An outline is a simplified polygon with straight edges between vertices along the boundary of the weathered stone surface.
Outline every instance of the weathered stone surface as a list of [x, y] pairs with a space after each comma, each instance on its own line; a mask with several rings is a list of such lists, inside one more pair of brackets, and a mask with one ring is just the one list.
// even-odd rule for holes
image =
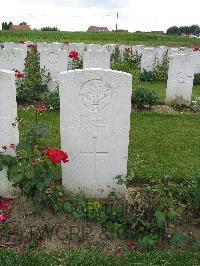
[[24, 59], [27, 55], [27, 45], [22, 43], [15, 43], [11, 42], [7, 42], [5, 43], [4, 44], [4, 48], [7, 49], [9, 48], [10, 49], [14, 48], [21, 49], [24, 51]]
[[5, 69], [10, 70], [16, 69], [22, 73], [25, 67], [24, 62], [25, 64], [24, 58], [25, 60], [25, 55], [23, 50], [22, 49], [14, 48], [3, 48], [5, 49], [0, 49], [0, 65], [1, 69]]
[[191, 100], [193, 83], [194, 75], [194, 61], [192, 55], [188, 54], [175, 54], [172, 56], [170, 56], [170, 58], [168, 76], [167, 86], [166, 97], [166, 101], [165, 99], [166, 104], [170, 104], [171, 102], [177, 98], [181, 98], [189, 103]]
[[40, 51], [40, 66], [41, 68], [45, 68], [50, 74], [51, 75], [51, 79], [48, 85], [48, 90], [51, 91], [55, 90], [55, 84], [58, 83], [59, 85], [60, 73], [67, 70], [68, 58], [66, 52], [62, 50], [56, 50], [54, 51], [45, 49]]
[[84, 53], [83, 64], [83, 68], [97, 68], [106, 69], [110, 69], [110, 53], [106, 51], [87, 51]]
[[143, 70], [145, 69], [147, 71], [152, 71], [153, 69], [154, 64], [155, 60], [155, 48], [151, 47], [146, 47], [148, 48], [143, 49], [142, 53], [141, 62], [141, 72], [145, 71]]
[[61, 118], [61, 140], [62, 150], [67, 151], [70, 158], [70, 163], [62, 165], [62, 178], [65, 189], [69, 191], [81, 192], [88, 197], [106, 198], [112, 190], [124, 194], [125, 187], [117, 184], [115, 178], [117, 175], [126, 176], [127, 172], [127, 164], [129, 137], [132, 87], [132, 76], [126, 73], [108, 70], [90, 69], [83, 70], [78, 70], [61, 73], [60, 94], [61, 108], [60, 112]]
[[[17, 115], [16, 93], [15, 78], [15, 74], [13, 71], [5, 70], [0, 69], [0, 74], [0, 152], [10, 155], [14, 155], [13, 149], [10, 149], [10, 144], [14, 144], [17, 145], [19, 141], [19, 134], [17, 126], [18, 125], [14, 126], [13, 124]], [[4, 167], [3, 171], [0, 171], [0, 196], [9, 196], [12, 190], [12, 187], [7, 177], [7, 169]], [[6, 146], [8, 148], [6, 152], [2, 149], [2, 146]]]
[[102, 45], [98, 44], [88, 44], [87, 47], [87, 51], [96, 51], [101, 50], [102, 51], [106, 51], [106, 47]]

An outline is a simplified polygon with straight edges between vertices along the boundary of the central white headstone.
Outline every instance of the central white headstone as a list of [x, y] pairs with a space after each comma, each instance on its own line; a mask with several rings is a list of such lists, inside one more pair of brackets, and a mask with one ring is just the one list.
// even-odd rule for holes
[[131, 107], [132, 81], [132, 76], [126, 73], [109, 70], [91, 69], [84, 69], [65, 72], [61, 74], [60, 94], [61, 136], [62, 150], [67, 151], [70, 158], [70, 163], [62, 165], [62, 176], [63, 184], [66, 190], [70, 191], [83, 193], [86, 197], [97, 198], [105, 198], [112, 190], [123, 194], [126, 186], [118, 185], [116, 178], [118, 176], [126, 176], [127, 172], [127, 165]]

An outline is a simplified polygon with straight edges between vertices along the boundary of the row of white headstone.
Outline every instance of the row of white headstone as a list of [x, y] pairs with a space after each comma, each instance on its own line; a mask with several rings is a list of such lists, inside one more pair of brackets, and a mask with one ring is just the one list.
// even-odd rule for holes
[[[104, 69], [104, 61], [102, 64], [102, 57], [99, 57], [100, 62], [98, 62], [99, 68], [89, 67], [82, 70], [73, 70], [60, 73], [60, 129], [62, 150], [67, 151], [71, 162], [62, 165], [62, 178], [63, 184], [66, 190], [84, 194], [86, 197], [97, 198], [106, 198], [112, 190], [123, 195], [126, 186], [118, 185], [115, 177], [120, 176], [126, 176], [127, 172], [127, 165], [131, 106], [132, 84], [132, 76], [126, 73], [114, 71], [109, 69]], [[12, 125], [17, 113], [16, 97], [15, 76], [13, 71], [4, 70], [0, 70], [0, 117], [1, 121], [0, 126], [0, 142], [1, 152], [4, 152], [2, 146], [8, 146], [18, 143], [18, 129]], [[5, 196], [9, 194], [11, 186], [7, 179], [6, 168], [0, 172], [0, 194]], [[8, 148], [7, 153], [11, 152]]]
[[[161, 63], [163, 59], [163, 55], [168, 51], [170, 59], [168, 77], [166, 96], [166, 104], [170, 104], [175, 98], [180, 97], [189, 102], [191, 101], [193, 82], [194, 74], [200, 72], [200, 52], [198, 51], [193, 52], [191, 48], [169, 48], [164, 46], [156, 47], [145, 47], [141, 45], [135, 46], [130, 46], [120, 45], [119, 48], [122, 54], [126, 48], [141, 55], [141, 71], [145, 70], [152, 71], [156, 57], [159, 63]], [[87, 68], [92, 67], [97, 68], [110, 69], [110, 56], [117, 46], [114, 44], [107, 45], [83, 44], [69, 44], [53, 43], [49, 44], [45, 43], [37, 43], [37, 48], [40, 54], [40, 64], [41, 68], [45, 68], [51, 75], [51, 78], [48, 84], [48, 89], [51, 93], [59, 83], [60, 79], [60, 73], [67, 70], [71, 69], [71, 65], [72, 59], [69, 58], [70, 51], [78, 51], [80, 58], [84, 57], [84, 63], [83, 68]], [[24, 59], [27, 53], [27, 45], [11, 43], [4, 43], [5, 48], [0, 50], [0, 67], [4, 69], [18, 69], [19, 71], [23, 71], [24, 65]]]

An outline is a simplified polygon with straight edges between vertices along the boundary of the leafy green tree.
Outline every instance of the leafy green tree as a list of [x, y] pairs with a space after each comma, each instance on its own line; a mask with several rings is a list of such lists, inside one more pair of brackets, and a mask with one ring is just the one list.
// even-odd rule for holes
[[27, 23], [23, 21], [24, 22], [22, 22], [18, 25], [27, 25]]
[[180, 35], [180, 31], [179, 27], [175, 26], [172, 27], [169, 28], [169, 30], [168, 28], [166, 34], [179, 35]]

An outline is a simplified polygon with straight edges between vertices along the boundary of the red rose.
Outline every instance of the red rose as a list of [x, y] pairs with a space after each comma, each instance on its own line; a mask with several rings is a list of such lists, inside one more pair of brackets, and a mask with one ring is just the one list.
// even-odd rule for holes
[[0, 203], [0, 208], [1, 210], [6, 209], [9, 207], [9, 203], [5, 202], [6, 203], [2, 202], [4, 203]]
[[42, 112], [46, 111], [47, 108], [45, 104], [40, 104], [39, 107], [38, 112]]
[[10, 148], [13, 149], [15, 148], [15, 145], [14, 144], [10, 144]]
[[2, 149], [6, 151], [7, 149], [8, 148], [4, 145], [3, 147], [2, 145]]
[[79, 60], [78, 52], [74, 51], [71, 51], [69, 55], [69, 57], [73, 59], [74, 60]]
[[54, 163], [61, 163], [61, 160], [64, 164], [65, 163], [69, 162], [67, 153], [57, 149], [54, 149], [48, 148], [46, 153], [49, 159]]
[[22, 73], [17, 70], [15, 70], [15, 76], [18, 78], [24, 78], [24, 74]]

